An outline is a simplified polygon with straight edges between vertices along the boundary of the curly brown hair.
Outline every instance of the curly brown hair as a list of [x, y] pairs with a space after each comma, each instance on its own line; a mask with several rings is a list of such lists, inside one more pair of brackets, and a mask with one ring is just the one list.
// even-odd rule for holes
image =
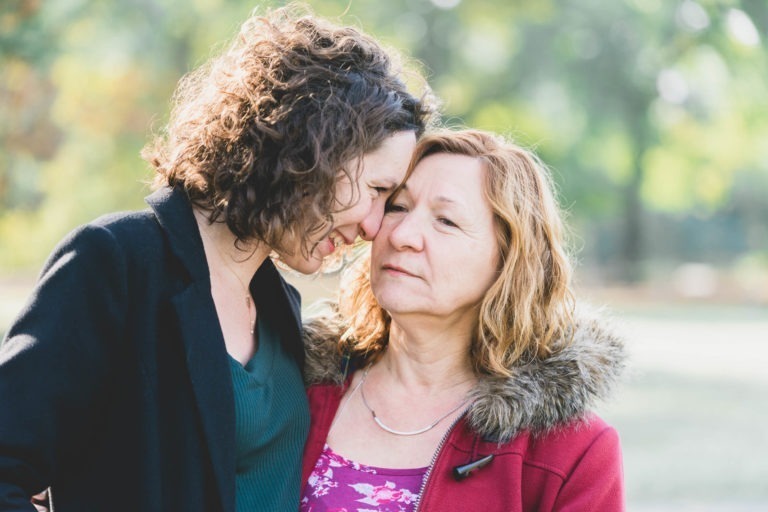
[[304, 240], [324, 227], [332, 214], [335, 185], [342, 173], [355, 180], [359, 169], [347, 167], [367, 152], [377, 149], [390, 134], [409, 129], [420, 135], [433, 117], [434, 107], [427, 88], [420, 98], [407, 91], [395, 62], [396, 54], [354, 28], [336, 26], [309, 13], [306, 7], [295, 4], [247, 19], [232, 44], [221, 54], [183, 78], [176, 90], [170, 120], [163, 133], [144, 148], [142, 155], [156, 170], [154, 186], [183, 187], [193, 205], [207, 212], [210, 222], [223, 221], [240, 241], [259, 240], [278, 252], [293, 252], [286, 240]]

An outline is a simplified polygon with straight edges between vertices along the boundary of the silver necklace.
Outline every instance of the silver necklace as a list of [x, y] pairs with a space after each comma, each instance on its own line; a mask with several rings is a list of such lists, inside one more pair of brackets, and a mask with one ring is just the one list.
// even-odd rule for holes
[[[249, 288], [237, 273], [227, 262], [226, 258], [219, 248], [214, 239], [206, 233], [206, 237], [211, 245], [217, 253], [221, 262], [227, 269], [237, 280], [240, 284], [244, 293], [245, 306], [247, 311], [250, 335], [253, 336], [255, 332], [256, 313]], [[201, 234], [202, 236], [202, 230], [200, 230]], [[254, 313], [252, 316], [252, 310]]]
[[408, 431], [401, 431], [393, 429], [384, 424], [376, 414], [373, 408], [368, 403], [365, 396], [363, 385], [367, 377], [369, 371], [371, 367], [369, 365], [364, 372], [360, 382], [358, 385], [363, 403], [372, 415], [374, 421], [381, 429], [394, 435], [403, 436], [415, 436], [427, 432], [436, 426], [442, 421], [457, 411], [467, 403], [468, 399], [464, 400], [455, 407], [443, 415], [427, 426], [418, 430]]
[[250, 314], [252, 310], [256, 311], [255, 310], [249, 288], [248, 287], [239, 276], [228, 264], [224, 263], [228, 269], [236, 278], [240, 283], [245, 293], [246, 294], [244, 298], [248, 316], [250, 330], [250, 334], [253, 336], [255, 332], [255, 315]]

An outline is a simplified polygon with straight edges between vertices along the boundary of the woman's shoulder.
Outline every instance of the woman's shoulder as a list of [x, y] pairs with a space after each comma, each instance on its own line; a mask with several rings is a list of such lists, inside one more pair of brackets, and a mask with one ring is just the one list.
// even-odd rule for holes
[[530, 437], [530, 443], [535, 444], [559, 444], [575, 446], [580, 445], [585, 446], [590, 444], [602, 436], [617, 437], [616, 430], [614, 427], [596, 413], [590, 412], [583, 417], [574, 419], [568, 422], [546, 431], [535, 434]]
[[554, 471], [567, 475], [571, 474], [581, 462], [588, 460], [601, 459], [606, 462], [606, 468], [611, 460], [620, 462], [621, 456], [619, 435], [616, 429], [596, 414], [591, 413], [582, 418], [579, 418], [550, 430], [533, 435], [526, 436], [524, 463], [530, 466], [549, 468]]
[[151, 218], [148, 212], [126, 212], [124, 213], [112, 213], [104, 215], [90, 222], [81, 225], [73, 229], [59, 241], [53, 253], [70, 251], [74, 249], [87, 252], [91, 250], [97, 251], [120, 245], [132, 237], [137, 241], [151, 239]]
[[161, 231], [154, 215], [150, 210], [115, 212], [102, 215], [91, 221], [74, 228], [59, 242], [58, 246], [79, 245], [87, 246], [102, 243], [108, 240], [118, 243], [134, 240], [146, 243], [151, 241], [154, 235], [160, 235]]
[[122, 273], [137, 262], [145, 260], [162, 251], [162, 232], [150, 211], [137, 212], [113, 213], [102, 216], [88, 223], [78, 226], [62, 238], [50, 254], [41, 271], [41, 278], [54, 272], [82, 267], [86, 271], [83, 275], [104, 278], [104, 272], [114, 275]]
[[139, 242], [145, 246], [150, 243], [161, 240], [162, 236], [162, 229], [154, 213], [148, 209], [145, 210], [117, 212], [106, 214], [83, 226], [86, 229], [102, 229], [108, 232], [119, 241], [124, 243]]

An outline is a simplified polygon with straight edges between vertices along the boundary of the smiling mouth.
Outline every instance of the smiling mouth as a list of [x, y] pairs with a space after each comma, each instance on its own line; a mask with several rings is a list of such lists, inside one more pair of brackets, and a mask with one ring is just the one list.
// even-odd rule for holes
[[334, 231], [329, 234], [329, 238], [331, 242], [336, 249], [344, 245], [350, 245], [353, 243], [348, 240], [339, 232]]

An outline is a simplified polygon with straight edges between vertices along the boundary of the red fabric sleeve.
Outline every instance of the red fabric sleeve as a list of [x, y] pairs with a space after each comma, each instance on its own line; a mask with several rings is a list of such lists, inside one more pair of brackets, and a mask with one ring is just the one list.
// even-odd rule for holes
[[623, 512], [625, 508], [622, 459], [618, 434], [614, 428], [608, 426], [599, 434], [587, 449], [572, 471], [557, 497], [553, 510], [560, 512], [580, 512], [586, 510], [598, 510], [602, 512]]

